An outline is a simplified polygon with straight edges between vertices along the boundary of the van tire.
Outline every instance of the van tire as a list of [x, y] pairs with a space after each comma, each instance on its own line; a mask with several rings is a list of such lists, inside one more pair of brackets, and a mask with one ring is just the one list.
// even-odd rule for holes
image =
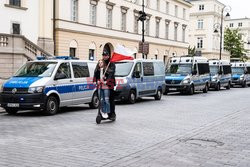
[[221, 91], [220, 90], [221, 86], [220, 88], [220, 83], [217, 83], [215, 90], [217, 91]]
[[136, 94], [135, 90], [130, 90], [128, 98], [128, 103], [130, 104], [134, 104], [136, 101]]
[[208, 84], [206, 84], [204, 90], [203, 88], [203, 93], [207, 93], [209, 88], [208, 89]]
[[9, 108], [5, 108], [5, 111], [10, 115], [16, 115], [18, 111], [17, 109]]
[[193, 95], [194, 93], [194, 85], [191, 85], [187, 92], [188, 95]]
[[54, 115], [58, 112], [59, 108], [59, 104], [58, 99], [54, 96], [49, 96], [46, 102], [46, 105], [44, 110], [43, 111], [44, 114], [49, 116], [50, 115]]
[[226, 86], [227, 91], [228, 90], [231, 89], [231, 83], [229, 81], [228, 86]]
[[156, 95], [154, 96], [155, 100], [161, 100], [162, 94], [162, 90], [160, 89], [158, 89]]
[[89, 103], [89, 107], [92, 109], [97, 109], [98, 108], [100, 104], [100, 100], [99, 100], [97, 92], [95, 92], [92, 97], [91, 103]]

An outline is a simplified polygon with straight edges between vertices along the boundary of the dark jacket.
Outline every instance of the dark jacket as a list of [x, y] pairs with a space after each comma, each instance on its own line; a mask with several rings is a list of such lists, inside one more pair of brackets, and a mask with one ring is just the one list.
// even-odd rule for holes
[[[109, 88], [113, 89], [116, 84], [115, 79], [115, 73], [116, 67], [114, 63], [110, 63], [106, 72], [105, 75], [104, 82], [105, 80], [107, 82], [107, 86], [109, 86]], [[94, 72], [94, 77], [93, 82], [96, 82], [100, 80], [100, 69], [98, 63], [97, 65]], [[105, 72], [105, 69], [104, 70]]]

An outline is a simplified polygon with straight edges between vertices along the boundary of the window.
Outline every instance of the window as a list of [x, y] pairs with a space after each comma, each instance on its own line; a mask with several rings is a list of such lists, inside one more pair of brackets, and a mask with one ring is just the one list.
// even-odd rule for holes
[[199, 10], [201, 10], [199, 11], [204, 10], [204, 5], [199, 5]]
[[144, 76], [153, 76], [154, 74], [154, 69], [153, 62], [143, 62], [143, 68]]
[[186, 19], [186, 9], [183, 9], [183, 19]]
[[156, 53], [155, 57], [156, 61], [158, 59], [158, 55]]
[[59, 74], [63, 74], [67, 77], [64, 79], [68, 78], [71, 78], [71, 72], [69, 63], [62, 63], [59, 67], [57, 72], [56, 75], [57, 77]]
[[111, 29], [112, 27], [112, 8], [107, 8], [107, 14], [106, 23], [106, 27]]
[[150, 18], [147, 18], [146, 20], [146, 24], [145, 35], [149, 35], [150, 27]]
[[70, 48], [70, 56], [72, 57], [76, 57], [76, 48]]
[[177, 41], [178, 37], [178, 33], [177, 35], [178, 31], [178, 24], [176, 22], [174, 25], [174, 40]]
[[9, 5], [11, 5], [21, 7], [21, 0], [9, 0]]
[[166, 2], [166, 14], [169, 14], [169, 2]]
[[77, 21], [78, 19], [78, 0], [72, 0], [71, 3], [72, 3], [71, 6], [71, 21]]
[[97, 7], [97, 2], [95, 1], [91, 1], [90, 8], [90, 24], [95, 25], [96, 25], [96, 21]]
[[200, 75], [209, 74], [209, 64], [207, 63], [198, 63], [198, 70]]
[[72, 62], [72, 66], [75, 79], [76, 78], [80, 78], [87, 77], [91, 76], [89, 74], [89, 71], [87, 63], [83, 62]]
[[134, 59], [138, 58], [137, 57], [137, 53], [134, 53]]
[[186, 25], [183, 25], [182, 28], [182, 42], [185, 42], [186, 32]]
[[234, 27], [234, 23], [230, 23], [229, 26], [230, 27]]
[[166, 21], [165, 26], [165, 39], [169, 39], [169, 21]]
[[135, 72], [139, 72], [140, 76], [142, 73], [141, 63], [136, 63], [134, 70], [134, 74]]
[[15, 34], [21, 34], [20, 31], [20, 24], [16, 23], [12, 23], [12, 33]]
[[138, 16], [134, 16], [134, 33], [137, 33], [138, 35]]
[[178, 17], [178, 7], [179, 6], [175, 5], [175, 16]]
[[146, 3], [146, 7], [149, 8], [150, 8], [150, 0], [147, 0]]
[[126, 14], [127, 11], [126, 10], [122, 10], [121, 15], [121, 29], [122, 31], [126, 31], [126, 17], [127, 19]]
[[156, 20], [156, 37], [159, 38], [159, 33], [160, 21], [158, 20]]
[[231, 74], [232, 73], [231, 66], [230, 65], [226, 65], [224, 66], [223, 67], [223, 71], [225, 75], [227, 74]]
[[198, 29], [203, 29], [203, 20], [201, 19], [202, 20], [198, 20]]
[[238, 22], [238, 27], [242, 27], [242, 22], [240, 22], [239, 24]]
[[157, 5], [156, 3], [157, 7], [157, 11], [160, 11], [160, 0], [158, 0], [156, 1]]
[[94, 61], [94, 57], [95, 51], [94, 49], [89, 49], [89, 60]]
[[203, 48], [203, 38], [202, 37], [198, 37], [197, 40], [197, 48]]
[[247, 73], [250, 74], [250, 67], [247, 67]]

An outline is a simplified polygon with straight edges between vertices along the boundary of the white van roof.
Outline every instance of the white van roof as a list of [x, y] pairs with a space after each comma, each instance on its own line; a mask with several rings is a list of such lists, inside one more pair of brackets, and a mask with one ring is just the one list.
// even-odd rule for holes
[[247, 65], [243, 62], [231, 62], [230, 65], [231, 63], [232, 67], [245, 67]]
[[246, 67], [250, 67], [250, 62], [245, 62]]
[[208, 63], [208, 59], [204, 57], [196, 57], [198, 56], [194, 57], [186, 56], [184, 57], [177, 57], [171, 58], [170, 63], [175, 64], [181, 64], [179, 63], [184, 64], [192, 64], [193, 62], [202, 63]]
[[230, 61], [228, 60], [221, 60], [215, 59], [211, 59], [210, 61], [209, 59], [209, 64], [210, 66], [215, 65], [213, 66], [218, 65], [230, 65]]

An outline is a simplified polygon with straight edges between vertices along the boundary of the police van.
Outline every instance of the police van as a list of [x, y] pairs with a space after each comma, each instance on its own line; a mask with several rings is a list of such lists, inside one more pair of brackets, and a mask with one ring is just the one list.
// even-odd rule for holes
[[120, 100], [127, 101], [132, 104], [135, 103], [138, 98], [150, 96], [155, 98], [155, 100], [161, 100], [162, 94], [165, 90], [165, 69], [163, 61], [155, 60], [136, 59], [134, 60], [128, 60], [115, 63], [116, 67], [115, 77], [116, 79], [115, 96], [116, 100]]
[[210, 88], [213, 88], [218, 91], [222, 88], [220, 87], [225, 87], [226, 89], [230, 89], [231, 83], [232, 73], [230, 61], [224, 60], [209, 60], [210, 76], [211, 77]]
[[209, 65], [208, 60], [207, 58], [195, 56], [196, 57], [187, 56], [183, 56], [181, 57], [177, 57], [171, 58], [167, 66], [166, 74], [165, 78], [166, 86], [166, 90], [165, 94], [166, 94], [170, 92], [177, 92], [186, 93], [190, 95], [194, 94], [195, 91], [202, 91], [207, 94], [209, 87], [210, 82]]
[[232, 72], [232, 86], [237, 85], [241, 85], [239, 86], [245, 87], [250, 84], [250, 63], [248, 62], [242, 62], [238, 61], [240, 62], [231, 62]]
[[8, 80], [1, 86], [0, 101], [1, 106], [10, 114], [16, 114], [18, 110], [27, 109], [43, 110], [46, 115], [52, 115], [57, 113], [60, 107], [88, 103], [91, 108], [97, 108], [99, 104], [98, 97], [92, 79], [95, 67], [97, 62], [80, 60], [74, 60], [66, 56], [64, 57], [56, 57], [50, 60], [41, 60], [29, 61], [18, 70], [13, 77]]

